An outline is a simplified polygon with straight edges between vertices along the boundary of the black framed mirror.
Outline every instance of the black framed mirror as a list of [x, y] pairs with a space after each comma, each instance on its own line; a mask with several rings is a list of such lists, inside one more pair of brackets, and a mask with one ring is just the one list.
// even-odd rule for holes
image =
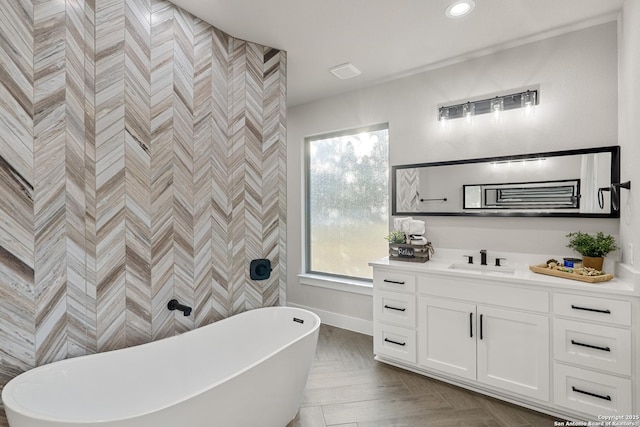
[[450, 161], [392, 166], [391, 172], [392, 192], [392, 215], [461, 216], [519, 216], [619, 218], [619, 193], [612, 184], [620, 183], [620, 146], [603, 147]]

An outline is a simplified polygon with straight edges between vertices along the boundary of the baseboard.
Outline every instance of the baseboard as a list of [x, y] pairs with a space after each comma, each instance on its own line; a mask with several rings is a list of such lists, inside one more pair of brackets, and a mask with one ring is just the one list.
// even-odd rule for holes
[[323, 324], [325, 324], [371, 336], [373, 335], [373, 323], [370, 321], [341, 314], [293, 303], [287, 303], [288, 306], [309, 310], [319, 316]]

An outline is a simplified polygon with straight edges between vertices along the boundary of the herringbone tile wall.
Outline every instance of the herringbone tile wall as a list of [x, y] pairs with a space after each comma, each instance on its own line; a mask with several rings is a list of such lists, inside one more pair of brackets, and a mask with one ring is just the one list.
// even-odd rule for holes
[[[0, 4], [0, 386], [25, 369], [56, 360], [135, 345], [189, 330], [249, 309], [284, 303], [285, 294], [286, 54], [274, 49], [232, 38], [164, 0], [12, 0]], [[256, 282], [248, 278], [249, 259], [271, 258], [274, 272], [268, 281]], [[195, 308], [188, 318], [168, 311], [165, 304], [174, 297]]]

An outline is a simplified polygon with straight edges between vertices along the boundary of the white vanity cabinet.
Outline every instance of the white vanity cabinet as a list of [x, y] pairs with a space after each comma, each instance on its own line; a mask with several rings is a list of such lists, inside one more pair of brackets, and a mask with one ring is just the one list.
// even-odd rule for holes
[[549, 363], [548, 358], [549, 340], [548, 336], [549, 326], [548, 318], [544, 316], [498, 308], [478, 306], [479, 323], [478, 348], [478, 381], [520, 394], [545, 401], [549, 400]]
[[[505, 304], [516, 296], [504, 292], [494, 298], [491, 293], [499, 291], [494, 286], [454, 279], [432, 276], [422, 279], [420, 287], [418, 341], [420, 366], [436, 370], [547, 402], [549, 398], [549, 340], [548, 293], [539, 291], [535, 294], [539, 300], [517, 302], [520, 310], [514, 310], [512, 304], [502, 307], [486, 304], [496, 300]], [[474, 293], [477, 298], [469, 299], [458, 299]], [[444, 299], [440, 296], [447, 296], [457, 299]], [[525, 311], [542, 311], [538, 314]]]
[[604, 415], [633, 414], [632, 398], [633, 394], [631, 377], [633, 372], [632, 325], [632, 301], [558, 292], [554, 296], [553, 308], [554, 314], [553, 346], [554, 370], [554, 402], [558, 405], [597, 416]]
[[[632, 417], [618, 418], [640, 423], [639, 419], [632, 419], [640, 413], [640, 387], [637, 380], [640, 369], [640, 346], [638, 342], [638, 296], [623, 294], [629, 290], [626, 284], [611, 284], [607, 292], [600, 294], [598, 285], [565, 283], [520, 273], [508, 276], [457, 273], [434, 263], [418, 266], [386, 261], [371, 264], [374, 268], [374, 351], [377, 360], [407, 369], [514, 403], [564, 418], [576, 420], [602, 420], [602, 416]], [[618, 295], [616, 286], [623, 290]]]
[[477, 378], [476, 361], [477, 331], [476, 306], [473, 304], [427, 296], [421, 296], [419, 302], [419, 319], [420, 329], [419, 336], [420, 340], [419, 361], [420, 366], [473, 380]]
[[416, 276], [395, 271], [377, 270], [374, 276], [374, 316], [377, 320], [374, 324], [374, 353], [382, 355], [409, 363], [416, 363], [416, 298], [415, 294], [416, 286]]

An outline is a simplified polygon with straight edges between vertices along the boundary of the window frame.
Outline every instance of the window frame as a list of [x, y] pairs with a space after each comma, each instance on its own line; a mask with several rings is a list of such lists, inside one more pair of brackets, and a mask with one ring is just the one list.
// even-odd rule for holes
[[[344, 130], [324, 133], [308, 136], [304, 138], [304, 162], [303, 166], [304, 184], [304, 225], [303, 272], [302, 276], [316, 281], [320, 280], [335, 283], [343, 282], [350, 285], [372, 287], [372, 279], [317, 271], [311, 269], [311, 201], [310, 193], [311, 189], [310, 168], [311, 157], [310, 156], [310, 148], [311, 142], [319, 140], [334, 138], [343, 136], [383, 130], [387, 130], [387, 134], [391, 133], [388, 121]], [[387, 194], [389, 190], [391, 184], [390, 177], [387, 175]], [[322, 287], [335, 288], [332, 285], [326, 286], [318, 285]], [[388, 215], [390, 215], [389, 206], [388, 204]], [[391, 167], [388, 163], [389, 172]], [[311, 285], [314, 283], [306, 283]], [[359, 291], [355, 293], [363, 293]]]

